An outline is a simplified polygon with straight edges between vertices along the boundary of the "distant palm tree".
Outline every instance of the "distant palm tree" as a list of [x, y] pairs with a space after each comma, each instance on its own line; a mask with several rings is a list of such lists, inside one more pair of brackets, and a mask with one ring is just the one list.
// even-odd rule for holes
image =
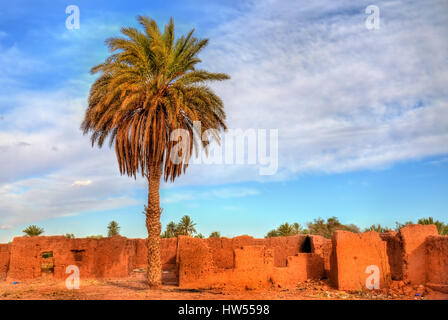
[[278, 227], [277, 231], [279, 236], [291, 236], [296, 234], [293, 226], [286, 222]]
[[162, 235], [162, 238], [169, 238], [176, 237], [177, 235], [177, 226], [174, 221], [171, 221], [171, 222], [167, 224], [166, 229]]
[[292, 224], [293, 229], [294, 233], [294, 235], [300, 234], [303, 231], [302, 228], [299, 223], [296, 222]]
[[441, 235], [448, 235], [448, 225], [440, 221], [436, 220], [433, 219], [433, 217], [429, 217], [427, 218], [422, 218], [418, 220], [418, 224], [427, 225], [433, 224], [436, 225], [438, 232]]
[[107, 228], [108, 230], [108, 237], [116, 236], [120, 235], [119, 232], [120, 228], [117, 222], [115, 221], [111, 221], [108, 226]]
[[[143, 27], [144, 33], [134, 28], [122, 28], [121, 32], [125, 37], [110, 38], [106, 41], [112, 54], [104, 62], [92, 68], [91, 72], [101, 74], [91, 87], [88, 107], [81, 128], [85, 134], [91, 133], [91, 142], [101, 147], [109, 136], [109, 146], [114, 145], [120, 173], [136, 178], [137, 172], [148, 179], [148, 204], [146, 208], [146, 226], [148, 233], [148, 262], [147, 277], [150, 287], [157, 287], [161, 285], [162, 274], [160, 253], [161, 211], [159, 200], [159, 187], [162, 174], [165, 181], [172, 181], [186, 170], [194, 145], [206, 148], [210, 143], [201, 139], [203, 131], [210, 129], [218, 129], [211, 132], [213, 138], [219, 142], [219, 129], [226, 129], [223, 101], [206, 85], [210, 81], [230, 79], [228, 75], [196, 69], [196, 65], [201, 61], [197, 54], [207, 45], [208, 40], [194, 38], [192, 29], [186, 36], [175, 39], [173, 18], [161, 33], [156, 21], [139, 15], [138, 20]], [[170, 140], [175, 129], [184, 129], [188, 134], [188, 150], [179, 151], [175, 148], [179, 142]], [[195, 121], [201, 122], [201, 130], [194, 126]], [[194, 132], [200, 134], [197, 139], [193, 136]]]
[[385, 227], [383, 227], [379, 224], [375, 225], [372, 225], [368, 228], [365, 229], [364, 232], [371, 231], [375, 231], [379, 233], [382, 233], [388, 231], [389, 229]]
[[197, 224], [195, 223], [194, 223], [188, 215], [184, 215], [186, 216], [183, 216], [180, 222], [178, 223], [177, 228], [177, 234], [180, 235], [192, 236], [193, 234], [197, 232], [195, 228], [193, 227]]
[[23, 232], [28, 236], [32, 237], [33, 236], [38, 236], [44, 233], [44, 229], [39, 227], [35, 225], [31, 225], [22, 231]]
[[209, 236], [209, 238], [217, 238], [221, 237], [221, 236], [220, 232], [216, 231], [212, 232]]
[[272, 229], [274, 230], [270, 230], [266, 235], [265, 238], [276, 237], [280, 236], [279, 235], [277, 230], [276, 229]]

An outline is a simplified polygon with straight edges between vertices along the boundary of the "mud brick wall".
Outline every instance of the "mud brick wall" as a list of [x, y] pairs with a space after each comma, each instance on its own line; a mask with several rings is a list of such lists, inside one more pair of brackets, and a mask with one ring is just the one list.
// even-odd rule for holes
[[394, 231], [389, 231], [381, 234], [380, 233], [380, 237], [387, 243], [387, 254], [388, 256], [392, 280], [403, 280], [403, 244], [400, 237], [398, 233]]
[[436, 285], [442, 285], [448, 288], [448, 236], [429, 236], [426, 240], [426, 279], [428, 283]]
[[366, 268], [371, 265], [375, 265], [379, 268], [380, 274], [380, 287], [383, 288], [389, 286], [390, 271], [387, 253], [387, 243], [381, 239], [378, 233], [374, 232], [369, 232], [357, 234], [346, 231], [338, 231], [333, 234], [332, 239], [331, 271], [330, 274], [333, 285], [340, 290], [361, 290], [366, 289], [366, 279], [370, 275], [366, 273]]
[[[328, 275], [335, 287], [341, 290], [359, 290], [365, 288], [367, 266], [376, 264], [380, 269], [380, 281], [381, 288], [387, 287], [389, 279], [409, 281], [413, 284], [429, 284], [438, 288], [448, 288], [448, 237], [437, 235], [436, 226], [409, 225], [397, 232], [390, 232], [379, 234], [375, 232], [356, 234], [346, 231], [336, 231], [331, 240], [316, 235], [304, 235], [258, 239], [248, 236], [203, 239], [181, 236], [177, 238], [161, 239], [161, 257], [163, 270], [185, 288], [233, 287], [238, 288], [294, 287], [298, 283], [308, 279], [320, 279]], [[74, 265], [79, 266], [81, 277], [85, 279], [128, 277], [134, 269], [147, 267], [147, 250], [146, 239], [128, 239], [120, 236], [100, 239], [69, 239], [63, 236], [51, 237], [16, 237], [11, 244], [0, 244], [0, 279], [22, 280], [41, 277], [45, 271], [42, 266], [52, 266], [51, 274], [58, 279], [64, 279], [68, 276], [65, 272], [67, 266]], [[52, 257], [47, 257], [43, 253], [51, 253]]]
[[[81, 277], [88, 278], [103, 278], [124, 277], [129, 275], [130, 270], [135, 267], [135, 262], [136, 242], [123, 237], [116, 237], [100, 239], [69, 239], [63, 236], [55, 236], [51, 237], [15, 237], [11, 247], [10, 262], [8, 275], [8, 279], [16, 280], [37, 278], [42, 275], [43, 254], [51, 251], [54, 268], [54, 277], [60, 279], [64, 279], [68, 276], [65, 272], [68, 265], [75, 265], [79, 267]], [[48, 258], [44, 261], [48, 263]]]
[[275, 267], [272, 274], [272, 282], [280, 287], [295, 287], [299, 283], [309, 279], [321, 279], [324, 275], [324, 260], [322, 256], [314, 253], [298, 253], [297, 255], [288, 257], [287, 262], [287, 267]]
[[[264, 245], [268, 248], [272, 249], [274, 256], [274, 267], [286, 267], [287, 263], [287, 258], [296, 254], [304, 251], [304, 245], [306, 244], [307, 239], [310, 239], [305, 235], [295, 235], [297, 236], [277, 237], [273, 237], [265, 239], [258, 239], [260, 240], [264, 240]], [[308, 243], [310, 249], [312, 244]], [[311, 251], [309, 250], [305, 250], [306, 251]]]
[[182, 287], [189, 287], [208, 286], [207, 281], [210, 280], [210, 276], [216, 271], [216, 267], [214, 266], [210, 250], [206, 242], [201, 239], [183, 236], [179, 236], [178, 241], [176, 262], [179, 269], [179, 285]]
[[301, 236], [281, 237], [262, 239], [255, 239], [249, 236], [242, 236], [231, 239], [225, 238], [198, 239], [181, 236], [178, 238], [177, 255], [177, 262], [179, 269], [179, 285], [184, 288], [196, 288], [226, 287], [249, 288], [253, 289], [275, 285], [286, 286], [294, 286], [300, 281], [308, 279], [321, 279], [324, 275], [324, 260], [323, 252], [328, 250], [328, 243], [318, 237], [314, 246], [319, 253], [299, 253], [303, 251], [311, 251], [313, 246], [313, 237]]
[[435, 225], [420, 225], [408, 225], [400, 229], [399, 235], [403, 248], [403, 280], [407, 281], [415, 285], [425, 284], [426, 280], [426, 238], [430, 236], [437, 236], [438, 232]]
[[311, 252], [314, 253], [323, 258], [325, 276], [329, 277], [330, 273], [330, 260], [332, 249], [332, 243], [331, 239], [327, 239], [321, 236], [315, 235], [310, 235], [311, 248]]
[[11, 245], [9, 244], [0, 244], [0, 280], [2, 280], [6, 279], [7, 273], [9, 269], [10, 253], [10, 249]]
[[[177, 238], [162, 238], [160, 241], [160, 249], [162, 266], [163, 270], [174, 269], [176, 264], [177, 246]], [[135, 268], [147, 268], [148, 262], [147, 239], [132, 239], [135, 243], [136, 248], [135, 259]]]

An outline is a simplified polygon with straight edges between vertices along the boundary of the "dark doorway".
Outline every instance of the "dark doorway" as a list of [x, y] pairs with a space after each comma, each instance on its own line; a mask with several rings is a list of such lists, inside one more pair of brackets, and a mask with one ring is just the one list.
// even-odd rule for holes
[[311, 253], [311, 237], [307, 236], [305, 239], [305, 240], [302, 245], [300, 252], [303, 253]]

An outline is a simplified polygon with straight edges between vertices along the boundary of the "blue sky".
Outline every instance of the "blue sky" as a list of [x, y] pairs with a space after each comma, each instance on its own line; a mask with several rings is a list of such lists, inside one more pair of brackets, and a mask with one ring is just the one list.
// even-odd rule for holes
[[[9, 241], [31, 223], [44, 227], [47, 235], [73, 233], [78, 236], [106, 233], [106, 224], [112, 220], [118, 221], [125, 236], [145, 237], [143, 206], [146, 201], [146, 188], [144, 179], [133, 180], [119, 175], [113, 150], [92, 148], [79, 129], [86, 106], [89, 88], [95, 78], [88, 70], [108, 56], [105, 38], [118, 35], [122, 26], [137, 26], [135, 15], [148, 15], [163, 24], [174, 16], [178, 36], [195, 27], [197, 36], [210, 38], [210, 45], [201, 53], [202, 67], [230, 74], [232, 79], [213, 88], [224, 100], [230, 128], [279, 129], [279, 169], [274, 176], [259, 176], [257, 166], [192, 165], [184, 176], [174, 183], [162, 185], [163, 225], [186, 214], [191, 216], [203, 234], [218, 230], [225, 236], [248, 234], [259, 237], [285, 221], [305, 223], [319, 217], [338, 216], [343, 223], [354, 223], [364, 228], [376, 222], [393, 227], [396, 221], [416, 220], [427, 215], [447, 222], [448, 160], [448, 42], [448, 6], [445, 1], [289, 1], [129, 1], [17, 1], [3, 5], [0, 12], [0, 242]], [[380, 9], [380, 30], [367, 30], [365, 8], [372, 3]], [[68, 30], [65, 26], [67, 5], [77, 5], [80, 10], [80, 29]]]

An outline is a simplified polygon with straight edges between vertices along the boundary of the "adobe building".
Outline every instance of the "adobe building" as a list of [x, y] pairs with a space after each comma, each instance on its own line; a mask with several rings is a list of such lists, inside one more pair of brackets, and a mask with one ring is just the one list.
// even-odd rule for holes
[[[346, 231], [336, 231], [330, 240], [314, 235], [303, 235], [258, 239], [248, 236], [241, 236], [233, 238], [214, 238], [202, 239], [183, 236], [161, 240], [161, 253], [164, 283], [186, 288], [199, 289], [226, 287], [240, 289], [251, 289], [275, 287], [295, 287], [298, 283], [311, 279], [329, 279], [331, 284], [339, 290], [365, 290], [372, 265], [377, 270], [381, 288], [386, 288], [394, 281], [401, 281], [414, 285], [422, 284], [440, 291], [448, 292], [448, 236], [439, 236], [435, 225], [409, 225], [396, 232], [377, 233], [369, 232], [356, 234]], [[67, 278], [66, 269], [70, 264], [79, 267], [81, 279], [126, 278], [145, 271], [147, 264], [146, 239], [128, 239], [120, 236], [100, 239], [69, 239], [63, 236], [46, 237], [16, 237], [11, 244], [0, 244], [0, 281], [17, 281], [42, 277]]]

